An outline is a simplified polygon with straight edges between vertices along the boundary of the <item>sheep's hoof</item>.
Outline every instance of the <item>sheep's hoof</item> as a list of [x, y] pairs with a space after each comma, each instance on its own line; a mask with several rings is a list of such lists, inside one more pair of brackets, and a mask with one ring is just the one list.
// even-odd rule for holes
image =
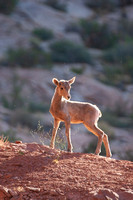
[[112, 157], [112, 153], [110, 153], [105, 156], [107, 157]]
[[71, 149], [67, 149], [67, 151], [72, 153], [74, 151]]
[[50, 145], [50, 148], [54, 149], [54, 146], [52, 145]]
[[95, 150], [95, 155], [99, 155], [101, 153], [96, 151]]

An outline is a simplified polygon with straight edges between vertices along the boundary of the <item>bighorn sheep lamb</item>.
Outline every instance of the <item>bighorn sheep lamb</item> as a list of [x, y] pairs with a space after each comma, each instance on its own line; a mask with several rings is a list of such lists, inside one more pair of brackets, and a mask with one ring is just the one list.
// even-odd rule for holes
[[72, 85], [75, 81], [75, 77], [71, 78], [73, 79], [67, 80], [60, 80], [60, 81], [55, 78], [53, 78], [52, 82], [56, 85], [55, 92], [52, 99], [50, 108], [50, 112], [52, 115], [54, 119], [54, 125], [52, 133], [52, 137], [50, 145], [50, 147], [54, 148], [56, 134], [59, 127], [61, 121], [63, 121], [65, 124], [66, 131], [65, 131], [67, 139], [68, 145], [68, 151], [72, 152], [73, 147], [72, 146], [71, 140], [70, 123], [74, 124], [83, 123], [86, 128], [98, 137], [98, 141], [96, 149], [95, 154], [99, 155], [100, 151], [101, 153], [101, 149], [102, 141], [103, 141], [106, 151], [106, 155], [107, 157], [111, 157], [111, 152], [109, 144], [108, 137], [97, 125], [98, 119], [102, 116], [101, 112], [97, 106], [89, 103], [80, 102], [74, 101], [70, 101], [71, 96], [70, 95], [71, 83]]

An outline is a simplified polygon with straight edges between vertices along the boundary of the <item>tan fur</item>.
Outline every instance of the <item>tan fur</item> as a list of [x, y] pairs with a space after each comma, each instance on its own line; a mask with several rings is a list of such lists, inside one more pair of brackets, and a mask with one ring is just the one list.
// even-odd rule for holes
[[98, 156], [101, 151], [102, 140], [103, 141], [106, 151], [106, 155], [107, 157], [111, 157], [111, 153], [107, 135], [97, 126], [98, 119], [102, 116], [101, 112], [97, 106], [89, 103], [80, 102], [74, 101], [70, 101], [71, 96], [70, 95], [71, 84], [75, 82], [75, 77], [73, 77], [73, 78], [67, 81], [68, 80], [62, 80], [58, 81], [55, 77], [52, 81], [56, 85], [55, 92], [52, 99], [50, 108], [50, 112], [52, 115], [54, 119], [54, 125], [53, 129], [51, 142], [50, 146], [54, 149], [56, 134], [61, 121], [65, 122], [67, 140], [68, 142], [68, 151], [72, 152], [73, 147], [72, 146], [71, 140], [70, 125], [71, 123], [75, 124], [79, 123], [83, 123], [86, 128], [98, 137], [98, 142], [97, 147], [95, 152]]

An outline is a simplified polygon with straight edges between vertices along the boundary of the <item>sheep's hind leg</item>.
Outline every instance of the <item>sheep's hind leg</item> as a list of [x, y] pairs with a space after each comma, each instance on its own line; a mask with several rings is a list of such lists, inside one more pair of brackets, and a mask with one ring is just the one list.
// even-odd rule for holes
[[92, 133], [98, 137], [98, 141], [95, 153], [97, 155], [99, 155], [101, 151], [101, 147], [104, 135], [104, 132], [95, 125], [93, 125], [91, 126], [86, 123], [84, 124], [88, 130], [92, 132]]

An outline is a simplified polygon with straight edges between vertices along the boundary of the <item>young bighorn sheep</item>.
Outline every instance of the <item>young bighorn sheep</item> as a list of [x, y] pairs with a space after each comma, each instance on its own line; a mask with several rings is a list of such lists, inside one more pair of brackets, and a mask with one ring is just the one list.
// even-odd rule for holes
[[103, 141], [106, 151], [106, 155], [107, 157], [111, 157], [111, 153], [109, 144], [108, 137], [97, 125], [98, 119], [102, 116], [101, 112], [97, 106], [89, 103], [80, 102], [74, 101], [70, 101], [71, 96], [70, 95], [71, 84], [73, 84], [75, 80], [75, 76], [73, 78], [67, 81], [68, 80], [61, 80], [59, 81], [55, 78], [53, 78], [53, 82], [56, 86], [55, 92], [52, 99], [50, 108], [50, 112], [52, 115], [54, 119], [54, 125], [52, 133], [52, 137], [50, 145], [50, 147], [54, 148], [56, 134], [61, 121], [65, 123], [66, 133], [68, 144], [68, 151], [72, 152], [73, 147], [72, 146], [71, 139], [70, 126], [71, 122], [73, 124], [83, 123], [86, 128], [98, 137], [98, 140], [97, 147], [95, 152], [98, 156], [101, 151], [102, 140]]

